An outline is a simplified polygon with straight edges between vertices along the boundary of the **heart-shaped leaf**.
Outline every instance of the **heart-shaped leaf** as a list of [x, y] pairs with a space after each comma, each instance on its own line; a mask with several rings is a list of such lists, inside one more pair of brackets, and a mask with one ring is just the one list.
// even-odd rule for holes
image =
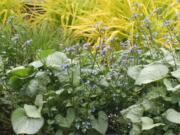
[[78, 64], [74, 65], [74, 67], [72, 69], [72, 76], [73, 84], [74, 86], [78, 86], [80, 82], [80, 78], [81, 80], [80, 75], [80, 68], [79, 64]]
[[121, 113], [124, 117], [125, 115], [125, 118], [131, 120], [132, 123], [140, 123], [141, 121], [141, 119], [140, 119], [142, 116], [144, 111], [144, 107], [140, 105], [133, 105], [128, 108], [121, 111]]
[[70, 60], [64, 53], [60, 52], [56, 52], [52, 54], [47, 57], [46, 61], [46, 65], [51, 67], [60, 68], [62, 64], [66, 64], [70, 63]]
[[26, 105], [25, 103], [24, 108], [25, 112], [28, 117], [33, 118], [41, 118], [41, 114], [39, 109], [35, 108], [37, 107], [32, 105]]
[[32, 66], [37, 69], [38, 68], [42, 67], [43, 65], [43, 63], [39, 60], [37, 61], [35, 61], [29, 64], [31, 66]]
[[180, 85], [178, 85], [174, 87], [173, 87], [171, 82], [169, 80], [165, 79], [164, 78], [163, 82], [167, 89], [167, 91], [171, 91], [174, 92], [178, 90], [180, 90]]
[[175, 111], [177, 110], [172, 109], [168, 109], [166, 112], [166, 119], [171, 122], [173, 123], [180, 124], [180, 112]]
[[165, 124], [162, 123], [158, 123], [154, 124], [153, 119], [152, 119], [148, 117], [141, 117], [142, 125], [142, 130], [149, 130], [155, 127], [160, 126]]
[[69, 109], [68, 108], [66, 117], [64, 117], [61, 115], [60, 114], [55, 117], [56, 121], [59, 125], [60, 126], [66, 128], [70, 128], [75, 118], [75, 113], [73, 109]]
[[34, 72], [34, 68], [31, 66], [27, 67], [22, 66], [18, 67], [17, 67], [8, 72], [9, 75], [14, 76], [23, 77], [24, 78], [29, 76]]
[[135, 82], [136, 86], [137, 85], [147, 84], [152, 82], [157, 81], [164, 78], [167, 75], [169, 70], [168, 69], [165, 65], [159, 64], [155, 64], [151, 65], [147, 65], [145, 68], [144, 67], [141, 71]]
[[178, 79], [180, 79], [180, 69], [177, 70], [172, 72], [171, 71], [171, 75], [174, 77]]
[[108, 118], [106, 114], [104, 112], [100, 111], [98, 114], [98, 119], [95, 119], [93, 116], [91, 119], [92, 128], [93, 128], [97, 131], [103, 135], [106, 133], [108, 126]]
[[31, 118], [27, 117], [24, 109], [23, 108], [19, 108], [17, 109], [12, 113], [11, 120], [13, 128], [13, 130], [14, 130], [16, 134], [35, 134], [40, 130], [44, 123], [44, 119], [42, 117], [40, 118]]
[[40, 94], [36, 96], [35, 103], [36, 106], [41, 107], [43, 106], [43, 96]]
[[127, 72], [128, 76], [129, 76], [133, 79], [136, 80], [140, 73], [143, 67], [141, 65], [137, 65], [139, 66], [129, 67]]
[[139, 125], [137, 124], [133, 124], [133, 126], [131, 130], [130, 129], [130, 134], [128, 135], [140, 135], [141, 133], [141, 129]]

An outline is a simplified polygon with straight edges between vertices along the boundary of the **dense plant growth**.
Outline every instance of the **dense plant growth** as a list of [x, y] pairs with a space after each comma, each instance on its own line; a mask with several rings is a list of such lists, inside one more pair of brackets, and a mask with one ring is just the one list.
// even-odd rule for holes
[[[54, 135], [103, 135], [107, 134], [130, 135], [180, 135], [180, 42], [179, 27], [179, 3], [175, 0], [156, 1], [150, 0], [89, 0], [85, 1], [81, 0], [69, 0], [21, 1], [3, 0], [0, 4], [0, 95], [0, 134], [4, 135], [21, 134]], [[14, 1], [16, 8], [12, 4]]]

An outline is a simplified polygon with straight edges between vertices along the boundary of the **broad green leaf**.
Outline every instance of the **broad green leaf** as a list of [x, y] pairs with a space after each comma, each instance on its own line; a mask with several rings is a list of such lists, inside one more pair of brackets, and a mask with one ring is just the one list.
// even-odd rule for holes
[[159, 87], [155, 86], [157, 87], [152, 87], [148, 88], [151, 90], [149, 91], [148, 92], [145, 97], [145, 99], [149, 99], [150, 100], [155, 99], [161, 97], [166, 97], [166, 92], [167, 94], [166, 89], [163, 89], [165, 88], [161, 86]]
[[101, 79], [99, 83], [101, 86], [108, 87], [109, 85], [109, 84], [106, 79], [105, 77]]
[[171, 91], [172, 87], [173, 88], [172, 84], [168, 79], [164, 79], [163, 82], [166, 87], [168, 91]]
[[91, 117], [91, 121], [92, 127], [93, 128], [97, 131], [103, 135], [105, 135], [106, 132], [108, 127], [108, 118], [106, 114], [104, 112], [100, 111], [98, 114], [98, 118], [96, 119], [93, 117]]
[[145, 111], [148, 111], [152, 109], [154, 104], [153, 103], [151, 100], [146, 100], [149, 98], [145, 98], [142, 103], [142, 107], [143, 106]]
[[160, 126], [165, 124], [162, 123], [158, 123], [154, 124], [153, 119], [152, 119], [148, 117], [141, 117], [142, 125], [142, 130], [149, 130], [155, 127]]
[[42, 67], [43, 65], [43, 63], [39, 60], [37, 61], [35, 61], [29, 64], [31, 66], [32, 66], [37, 69], [38, 68]]
[[11, 120], [13, 128], [13, 130], [14, 130], [16, 134], [35, 134], [40, 130], [44, 123], [44, 119], [42, 117], [40, 118], [31, 118], [27, 117], [23, 108], [19, 108], [17, 109], [12, 113]]
[[27, 67], [22, 66], [18, 67], [17, 67], [8, 72], [8, 74], [15, 76], [22, 77], [24, 78], [29, 76], [32, 75], [33, 71], [34, 73], [34, 68], [31, 66]]
[[171, 91], [174, 92], [178, 90], [180, 90], [180, 85], [178, 85], [174, 87], [172, 85], [170, 81], [166, 79], [164, 79], [163, 82], [167, 89], [167, 91]]
[[12, 76], [12, 78], [11, 76], [8, 82], [8, 84], [12, 87], [17, 90], [21, 89], [22, 87], [26, 82], [26, 80], [24, 79], [22, 79], [16, 76]]
[[168, 69], [165, 65], [159, 64], [155, 64], [151, 65], [147, 65], [145, 68], [144, 67], [141, 71], [135, 82], [136, 86], [137, 85], [147, 84], [152, 82], [157, 81], [164, 78], [167, 75], [169, 70]]
[[34, 79], [30, 81], [28, 85], [26, 90], [28, 95], [34, 95], [38, 92], [40, 84], [39, 84], [38, 80]]
[[43, 96], [40, 94], [36, 96], [35, 103], [36, 106], [41, 107], [43, 106]]
[[61, 95], [65, 90], [66, 89], [61, 89], [54, 92], [58, 95]]
[[178, 79], [180, 79], [180, 69], [177, 70], [172, 72], [171, 71], [171, 75], [174, 77]]
[[142, 131], [141, 130], [139, 126], [140, 125], [134, 124], [133, 123], [133, 128], [130, 130], [130, 134], [128, 135], [140, 135]]
[[46, 85], [47, 86], [49, 82], [50, 81], [48, 76], [44, 75], [45, 76], [37, 76], [36, 74], [36, 78], [31, 80], [28, 84], [26, 89], [25, 89], [27, 94], [30, 96], [33, 96], [37, 94], [38, 93], [44, 93], [47, 89]]
[[175, 65], [178, 66], [180, 65], [179, 61], [173, 56], [172, 52], [169, 51], [163, 48], [160, 48], [164, 55], [163, 61], [164, 61], [170, 65], [174, 67]]
[[166, 119], [171, 122], [176, 124], [180, 124], [180, 112], [175, 111], [177, 110], [172, 109], [168, 109], [166, 112]]
[[140, 123], [141, 122], [141, 118], [143, 114], [144, 110], [144, 108], [140, 105], [134, 105], [130, 106], [130, 107], [126, 109], [121, 111], [122, 115], [126, 116], [125, 117], [125, 118], [130, 119], [132, 123]]
[[50, 79], [47, 73], [47, 72], [46, 72], [41, 71], [37, 72], [35, 77], [37, 81], [38, 80], [41, 84], [46, 85], [49, 83], [50, 83]]
[[52, 67], [59, 68], [63, 65], [61, 64], [69, 64], [70, 62], [70, 60], [64, 53], [60, 52], [56, 52], [52, 54], [47, 57], [46, 61], [46, 65]]
[[41, 118], [41, 115], [40, 110], [37, 109], [36, 106], [30, 105], [25, 104], [24, 107], [25, 112], [28, 117], [33, 118]]
[[143, 67], [141, 65], [137, 65], [139, 66], [129, 67], [127, 72], [128, 76], [129, 76], [133, 79], [136, 80], [140, 73]]
[[61, 115], [60, 114], [55, 117], [56, 122], [60, 125], [59, 126], [66, 128], [70, 128], [75, 118], [75, 113], [73, 109], [69, 109], [68, 108], [66, 117], [64, 117]]
[[72, 76], [73, 82], [73, 86], [78, 86], [80, 83], [80, 78], [81, 80], [80, 75], [80, 67], [78, 63], [77, 65], [75, 65], [72, 69]]

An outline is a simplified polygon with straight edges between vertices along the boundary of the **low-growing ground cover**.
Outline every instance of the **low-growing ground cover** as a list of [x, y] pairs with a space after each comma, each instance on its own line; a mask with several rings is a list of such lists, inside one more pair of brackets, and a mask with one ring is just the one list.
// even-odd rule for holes
[[[52, 135], [103, 135], [107, 134], [128, 135], [180, 135], [180, 43], [178, 10], [179, 6], [177, 1], [173, 0], [171, 4], [169, 0], [163, 2], [159, 0], [155, 2], [151, 0], [147, 2], [142, 0], [136, 1], [132, 0], [115, 0], [110, 3], [104, 0], [107, 4], [97, 0], [87, 0], [84, 4], [81, 0], [71, 1], [58, 0], [54, 3], [49, 0], [44, 3], [36, 3], [36, 6], [30, 6], [22, 1], [16, 2], [17, 9], [13, 7], [12, 0], [4, 0], [0, 5], [0, 13], [1, 17], [0, 30], [0, 125], [0, 134], [4, 135], [23, 134]], [[110, 16], [116, 20], [113, 25], [105, 19]], [[91, 19], [92, 12], [98, 11], [87, 25], [83, 20]], [[124, 22], [125, 29], [121, 28], [122, 24], [119, 22]], [[177, 5], [171, 10], [172, 5]], [[37, 6], [41, 9], [36, 10]], [[133, 24], [134, 27], [128, 28]], [[44, 8], [41, 13], [42, 6]], [[136, 10], [138, 14], [134, 14]], [[122, 3], [124, 7], [120, 6]], [[97, 13], [99, 17], [97, 20]]]

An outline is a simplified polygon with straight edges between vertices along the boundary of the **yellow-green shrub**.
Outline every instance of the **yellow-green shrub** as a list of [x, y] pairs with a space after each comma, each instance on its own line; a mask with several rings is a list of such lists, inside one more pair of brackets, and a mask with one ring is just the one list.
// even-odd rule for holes
[[19, 14], [20, 16], [24, 7], [24, 1], [22, 0], [1, 0], [0, 3], [0, 22], [4, 24], [5, 24], [9, 16], [14, 16], [19, 17]]
[[[137, 32], [143, 29], [144, 25], [144, 18], [149, 19], [149, 21], [151, 21], [150, 27], [151, 31], [155, 31], [158, 33], [158, 37], [156, 38], [156, 42], [159, 44], [164, 45], [165, 40], [163, 37], [167, 32], [167, 28], [163, 28], [162, 25], [166, 20], [172, 20], [173, 22], [173, 26], [176, 33], [179, 33], [178, 29], [180, 29], [179, 25], [180, 25], [178, 17], [180, 6], [180, 4], [176, 1], [178, 0], [155, 0], [157, 1], [151, 0], [98, 0], [98, 6], [97, 4], [98, 10], [92, 11], [90, 11], [88, 15], [79, 17], [76, 25], [71, 27], [75, 30], [75, 35], [78, 36], [84, 36], [89, 38], [90, 39], [94, 39], [96, 35], [94, 33], [92, 29], [94, 28], [92, 28], [98, 21], [103, 22], [103, 24], [109, 28], [107, 32], [108, 37], [111, 39], [116, 37], [121, 38], [129, 39], [132, 43], [132, 45], [134, 41], [134, 37]], [[148, 31], [148, 28], [143, 30]]]

